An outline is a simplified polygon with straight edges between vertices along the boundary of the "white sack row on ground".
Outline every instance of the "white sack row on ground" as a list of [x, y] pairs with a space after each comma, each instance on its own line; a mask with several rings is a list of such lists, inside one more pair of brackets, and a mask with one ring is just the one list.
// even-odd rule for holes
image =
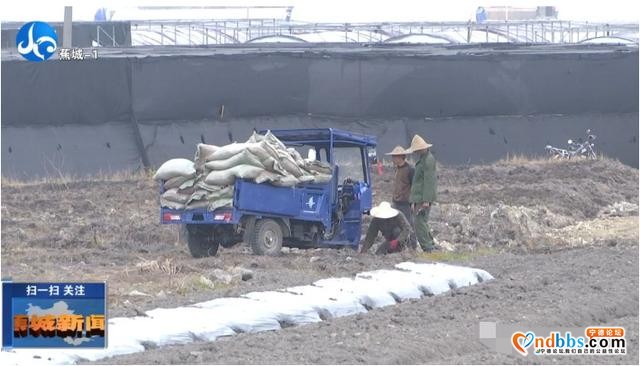
[[200, 340], [213, 341], [220, 337], [229, 336], [243, 332], [257, 332], [280, 329], [287, 326], [315, 323], [330, 318], [365, 313], [370, 309], [393, 305], [406, 300], [441, 294], [455, 288], [468, 286], [494, 279], [488, 272], [478, 269], [437, 263], [433, 264], [418, 264], [410, 262], [402, 262], [393, 270], [376, 270], [357, 274], [354, 278], [330, 278], [317, 281], [311, 285], [292, 287], [275, 291], [252, 292], [236, 298], [220, 298], [188, 306], [167, 309], [161, 308], [147, 311], [146, 316], [108, 319], [108, 348], [96, 350], [56, 350], [52, 349], [36, 350], [19, 349], [0, 353], [1, 365], [43, 363], [73, 363], [79, 360], [93, 361], [113, 356], [145, 351], [143, 344], [154, 344], [159, 347], [174, 344], [182, 344]]
[[194, 162], [187, 159], [172, 159], [161, 165], [154, 176], [156, 180], [163, 181], [166, 191], [161, 196], [161, 207], [176, 209], [189, 209], [204, 208], [212, 211], [220, 207], [232, 206], [233, 186], [236, 179], [249, 179], [259, 184], [264, 183], [282, 187], [290, 187], [303, 183], [328, 183], [332, 177], [332, 172], [329, 164], [315, 160], [303, 159], [299, 152], [292, 148], [288, 148], [269, 131], [264, 136], [254, 132], [246, 143], [234, 143], [220, 147], [215, 145], [197, 144]]

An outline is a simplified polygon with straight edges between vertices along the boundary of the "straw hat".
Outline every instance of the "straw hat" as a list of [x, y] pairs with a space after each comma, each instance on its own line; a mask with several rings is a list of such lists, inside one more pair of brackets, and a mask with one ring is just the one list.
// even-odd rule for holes
[[399, 211], [391, 207], [390, 202], [382, 201], [378, 206], [371, 208], [370, 213], [373, 217], [383, 219], [388, 219], [394, 217], [398, 215]]
[[433, 145], [427, 142], [422, 138], [418, 135], [414, 135], [410, 146], [407, 150], [407, 152], [414, 152], [430, 148]]
[[402, 155], [406, 155], [408, 154], [406, 150], [401, 146], [397, 145], [391, 152], [384, 154], [387, 155], [397, 156]]

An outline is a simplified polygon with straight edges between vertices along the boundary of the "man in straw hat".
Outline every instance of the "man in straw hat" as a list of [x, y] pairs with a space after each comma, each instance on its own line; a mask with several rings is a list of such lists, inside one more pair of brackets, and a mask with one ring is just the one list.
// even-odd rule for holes
[[387, 155], [391, 155], [391, 159], [396, 168], [395, 176], [393, 182], [393, 191], [392, 206], [404, 214], [413, 228], [413, 216], [411, 213], [411, 203], [409, 203], [409, 195], [411, 192], [411, 182], [413, 179], [414, 168], [407, 161], [407, 153], [402, 146], [397, 146], [389, 153], [384, 154]]
[[398, 252], [406, 248], [415, 249], [415, 242], [413, 242], [413, 229], [404, 214], [398, 210], [393, 208], [390, 203], [385, 201], [370, 210], [370, 213], [373, 218], [369, 226], [360, 251], [362, 253], [367, 253], [380, 232], [386, 240], [376, 249], [376, 254], [384, 254]]
[[414, 223], [416, 231], [417, 239], [422, 248], [426, 252], [431, 252], [434, 248], [433, 238], [428, 223], [428, 219], [431, 207], [436, 200], [436, 190], [437, 186], [436, 169], [436, 161], [429, 149], [432, 145], [416, 134], [412, 140], [410, 148], [407, 151], [418, 155], [419, 159], [416, 164], [415, 171], [411, 187], [410, 200], [414, 214]]

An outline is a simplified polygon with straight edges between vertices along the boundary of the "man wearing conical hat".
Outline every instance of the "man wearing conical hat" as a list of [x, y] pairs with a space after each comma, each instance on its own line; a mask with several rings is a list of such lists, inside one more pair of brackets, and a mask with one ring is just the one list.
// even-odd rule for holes
[[436, 169], [436, 161], [430, 150], [431, 145], [420, 136], [415, 135], [408, 150], [418, 156], [411, 188], [410, 199], [414, 216], [414, 223], [418, 242], [426, 253], [433, 251], [434, 247], [433, 239], [428, 222], [429, 215], [432, 205], [436, 200], [436, 190], [437, 186]]
[[411, 249], [415, 249], [415, 240], [413, 234], [413, 229], [404, 214], [398, 210], [393, 208], [390, 203], [385, 201], [380, 203], [378, 206], [371, 208], [370, 213], [373, 218], [369, 226], [361, 248], [359, 253], [365, 253], [369, 250], [380, 233], [381, 233], [385, 240], [376, 250], [376, 254], [384, 254], [398, 252], [407, 248]]
[[411, 209], [411, 205], [409, 201], [412, 181], [414, 173], [414, 168], [406, 159], [407, 153], [402, 146], [396, 146], [391, 152], [386, 154], [391, 157], [395, 167], [395, 172], [393, 188], [392, 203], [392, 207], [401, 211], [410, 223], [413, 223], [413, 219]]

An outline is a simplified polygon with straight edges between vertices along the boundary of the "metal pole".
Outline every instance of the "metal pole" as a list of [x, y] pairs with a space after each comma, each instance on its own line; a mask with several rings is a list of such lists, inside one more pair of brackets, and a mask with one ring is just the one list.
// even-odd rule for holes
[[116, 39], [115, 32], [115, 25], [112, 25], [112, 45], [115, 49], [116, 45], [116, 42], [115, 37]]
[[535, 24], [533, 23], [531, 23], [531, 37], [529, 41], [531, 43], [535, 43], [536, 39], [536, 33]]
[[63, 48], [72, 48], [72, 6], [64, 6], [64, 14], [63, 37]]
[[586, 39], [590, 38], [589, 37], [589, 28], [588, 23], [585, 28], [586, 28]]

